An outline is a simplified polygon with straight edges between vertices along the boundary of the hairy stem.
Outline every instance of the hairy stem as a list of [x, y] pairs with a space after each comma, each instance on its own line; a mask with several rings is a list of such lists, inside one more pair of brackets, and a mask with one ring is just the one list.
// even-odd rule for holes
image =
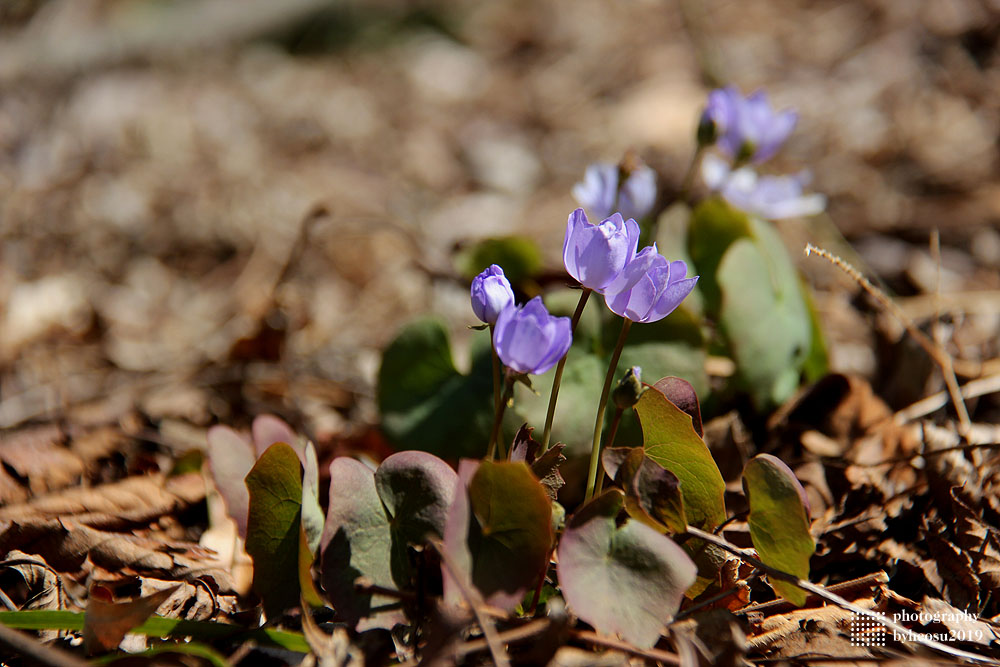
[[632, 323], [628, 318], [623, 318], [623, 326], [610, 362], [598, 407], [588, 474], [588, 480], [585, 497], [585, 501], [593, 497], [595, 490], [601, 450], [601, 435], [604, 418], [612, 382], [628, 332]]
[[494, 460], [497, 447], [497, 443], [503, 416], [507, 404], [512, 396], [514, 382], [513, 377], [509, 370], [506, 379], [504, 391], [501, 397], [495, 413], [495, 417], [490, 436], [486, 459], [490, 460]]
[[[550, 394], [546, 418], [542, 436], [540, 453], [544, 453], [547, 449], [549, 444], [557, 399], [563, 373], [569, 350], [558, 363], [556, 369]], [[571, 334], [575, 334], [575, 330], [577, 326], [592, 290], [584, 287], [579, 301], [571, 321]]]

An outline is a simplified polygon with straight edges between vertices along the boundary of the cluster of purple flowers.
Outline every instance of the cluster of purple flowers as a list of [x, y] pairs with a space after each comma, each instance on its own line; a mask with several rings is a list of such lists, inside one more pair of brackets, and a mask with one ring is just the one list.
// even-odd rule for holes
[[750, 163], [757, 166], [775, 155], [797, 124], [797, 114], [792, 110], [773, 111], [763, 90], [744, 97], [737, 88], [731, 86], [711, 91], [699, 125], [698, 138], [702, 146], [714, 145], [726, 159], [707, 154], [702, 163], [702, 177], [708, 187], [722, 196], [729, 204], [746, 212], [767, 219], [778, 219], [818, 214], [825, 208], [825, 198], [819, 194], [804, 195], [803, 190], [808, 181], [808, 175], [782, 176], [760, 176]]
[[[563, 253], [565, 269], [586, 289], [602, 294], [610, 310], [634, 322], [652, 322], [662, 319], [672, 312], [694, 288], [699, 277], [686, 278], [687, 266], [683, 261], [670, 262], [657, 251], [655, 244], [637, 252], [639, 226], [633, 218], [625, 220], [618, 211], [598, 224], [591, 223], [583, 209], [577, 208], [568, 218]], [[494, 326], [493, 342], [500, 360], [509, 368], [520, 373], [542, 374], [556, 364], [568, 350], [573, 339], [569, 318], [551, 316], [538, 296], [519, 308], [515, 303], [513, 292], [500, 267], [492, 265], [474, 279], [471, 288], [472, 308], [481, 321]]]

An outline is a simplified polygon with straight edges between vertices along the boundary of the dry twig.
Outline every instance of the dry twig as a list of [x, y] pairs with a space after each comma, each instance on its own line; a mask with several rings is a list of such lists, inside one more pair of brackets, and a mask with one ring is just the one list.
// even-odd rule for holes
[[762, 562], [748, 551], [740, 548], [720, 537], [693, 527], [689, 526], [686, 533], [710, 543], [736, 556], [745, 562], [761, 570], [771, 578], [787, 582], [851, 612], [873, 619], [884, 626], [905, 637], [912, 637], [913, 641], [930, 648], [957, 658], [993, 665], [1000, 665], [1000, 661], [984, 656], [954, 648], [913, 631], [880, 613], [869, 610], [851, 602], [825, 588], [799, 578], [793, 575], [769, 566]]
[[958, 416], [960, 433], [964, 435], [968, 432], [971, 421], [960, 391], [951, 356], [938, 344], [917, 328], [913, 321], [883, 292], [876, 287], [855, 268], [839, 257], [809, 243], [805, 249], [805, 254], [809, 256], [814, 253], [827, 260], [850, 276], [870, 295], [902, 324], [908, 332], [940, 368]]

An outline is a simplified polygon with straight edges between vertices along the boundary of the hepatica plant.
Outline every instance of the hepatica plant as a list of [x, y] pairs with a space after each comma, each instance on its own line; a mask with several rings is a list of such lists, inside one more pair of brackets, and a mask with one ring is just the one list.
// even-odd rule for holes
[[[562, 249], [568, 290], [545, 292], [520, 271], [512, 286], [500, 263], [485, 262], [469, 284], [472, 328], [471, 367], [465, 374], [454, 366], [446, 326], [428, 318], [406, 327], [384, 352], [377, 396], [383, 432], [399, 451], [375, 466], [343, 456], [328, 465], [329, 506], [319, 506], [320, 473], [313, 445], [275, 417], [258, 417], [250, 437], [219, 425], [208, 433], [212, 475], [255, 565], [254, 588], [272, 622], [294, 607], [330, 607], [336, 619], [355, 629], [397, 629], [394, 638], [414, 654], [449, 639], [426, 634], [447, 631], [437, 607], [493, 607], [511, 616], [534, 616], [560, 596], [572, 614], [600, 632], [645, 649], [656, 644], [680, 608], [723, 594], [726, 554], [692, 531], [717, 531], [731, 518], [725, 504], [726, 484], [704, 439], [699, 393], [707, 392], [706, 351], [732, 356], [738, 372], [713, 399], [717, 406], [747, 394], [762, 414], [784, 400], [821, 362], [822, 344], [811, 318], [809, 300], [770, 220], [820, 211], [823, 199], [804, 193], [802, 176], [764, 175], [756, 170], [777, 153], [797, 122], [794, 112], [773, 110], [763, 92], [744, 97], [734, 87], [712, 92], [696, 131], [697, 147], [679, 200], [664, 216], [675, 222], [658, 230], [656, 174], [631, 156], [621, 165], [593, 164], [573, 192], [582, 206], [568, 215]], [[761, 453], [743, 469], [749, 534], [762, 563], [805, 580], [814, 546], [804, 492], [793, 472], [777, 458]], [[773, 582], [774, 594], [801, 605], [806, 593], [785, 579]], [[696, 200], [692, 179], [700, 172], [707, 194]], [[597, 293], [604, 304], [587, 310], [590, 295]]]

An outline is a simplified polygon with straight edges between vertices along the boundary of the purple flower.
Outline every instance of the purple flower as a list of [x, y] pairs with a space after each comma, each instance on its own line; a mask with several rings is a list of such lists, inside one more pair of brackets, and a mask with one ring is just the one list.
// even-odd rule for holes
[[707, 107], [703, 113], [698, 134], [717, 139], [717, 144], [722, 151], [737, 162], [748, 160], [758, 163], [765, 161], [775, 154], [793, 130], [797, 121], [797, 114], [791, 110], [776, 112], [772, 109], [763, 90], [744, 98], [735, 86], [713, 90], [709, 95]]
[[521, 373], [542, 374], [554, 366], [567, 352], [572, 342], [570, 318], [551, 316], [538, 296], [521, 307], [510, 305], [501, 312], [494, 331], [494, 345], [501, 360], [508, 368]]
[[702, 176], [709, 188], [720, 193], [729, 204], [747, 213], [766, 219], [781, 219], [814, 215], [824, 211], [826, 198], [820, 194], [803, 194], [803, 188], [809, 181], [808, 174], [803, 172], [793, 176], [760, 176], [750, 166], [732, 170], [726, 162], [713, 156], [706, 156], [702, 164]]
[[599, 292], [620, 274], [628, 262], [635, 256], [639, 235], [639, 228], [634, 219], [624, 220], [621, 214], [616, 213], [596, 225], [590, 223], [583, 209], [577, 208], [568, 218], [563, 253], [564, 265], [569, 274], [586, 287]]
[[487, 324], [495, 324], [499, 315], [507, 305], [514, 303], [514, 295], [510, 284], [500, 267], [493, 264], [473, 279], [471, 286], [471, 303], [473, 311], [480, 320]]
[[604, 292], [606, 304], [613, 312], [634, 322], [654, 322], [666, 317], [683, 301], [696, 285], [698, 277], [686, 278], [687, 268], [684, 261], [668, 262], [657, 250], [655, 244], [645, 248], [627, 265], [622, 273]]
[[647, 166], [640, 165], [632, 169], [625, 181], [619, 185], [620, 166], [608, 163], [594, 163], [587, 168], [583, 181], [575, 185], [572, 191], [574, 198], [596, 218], [606, 218], [614, 212], [620, 212], [623, 218], [641, 219], [649, 214], [655, 202], [657, 193], [655, 172]]

